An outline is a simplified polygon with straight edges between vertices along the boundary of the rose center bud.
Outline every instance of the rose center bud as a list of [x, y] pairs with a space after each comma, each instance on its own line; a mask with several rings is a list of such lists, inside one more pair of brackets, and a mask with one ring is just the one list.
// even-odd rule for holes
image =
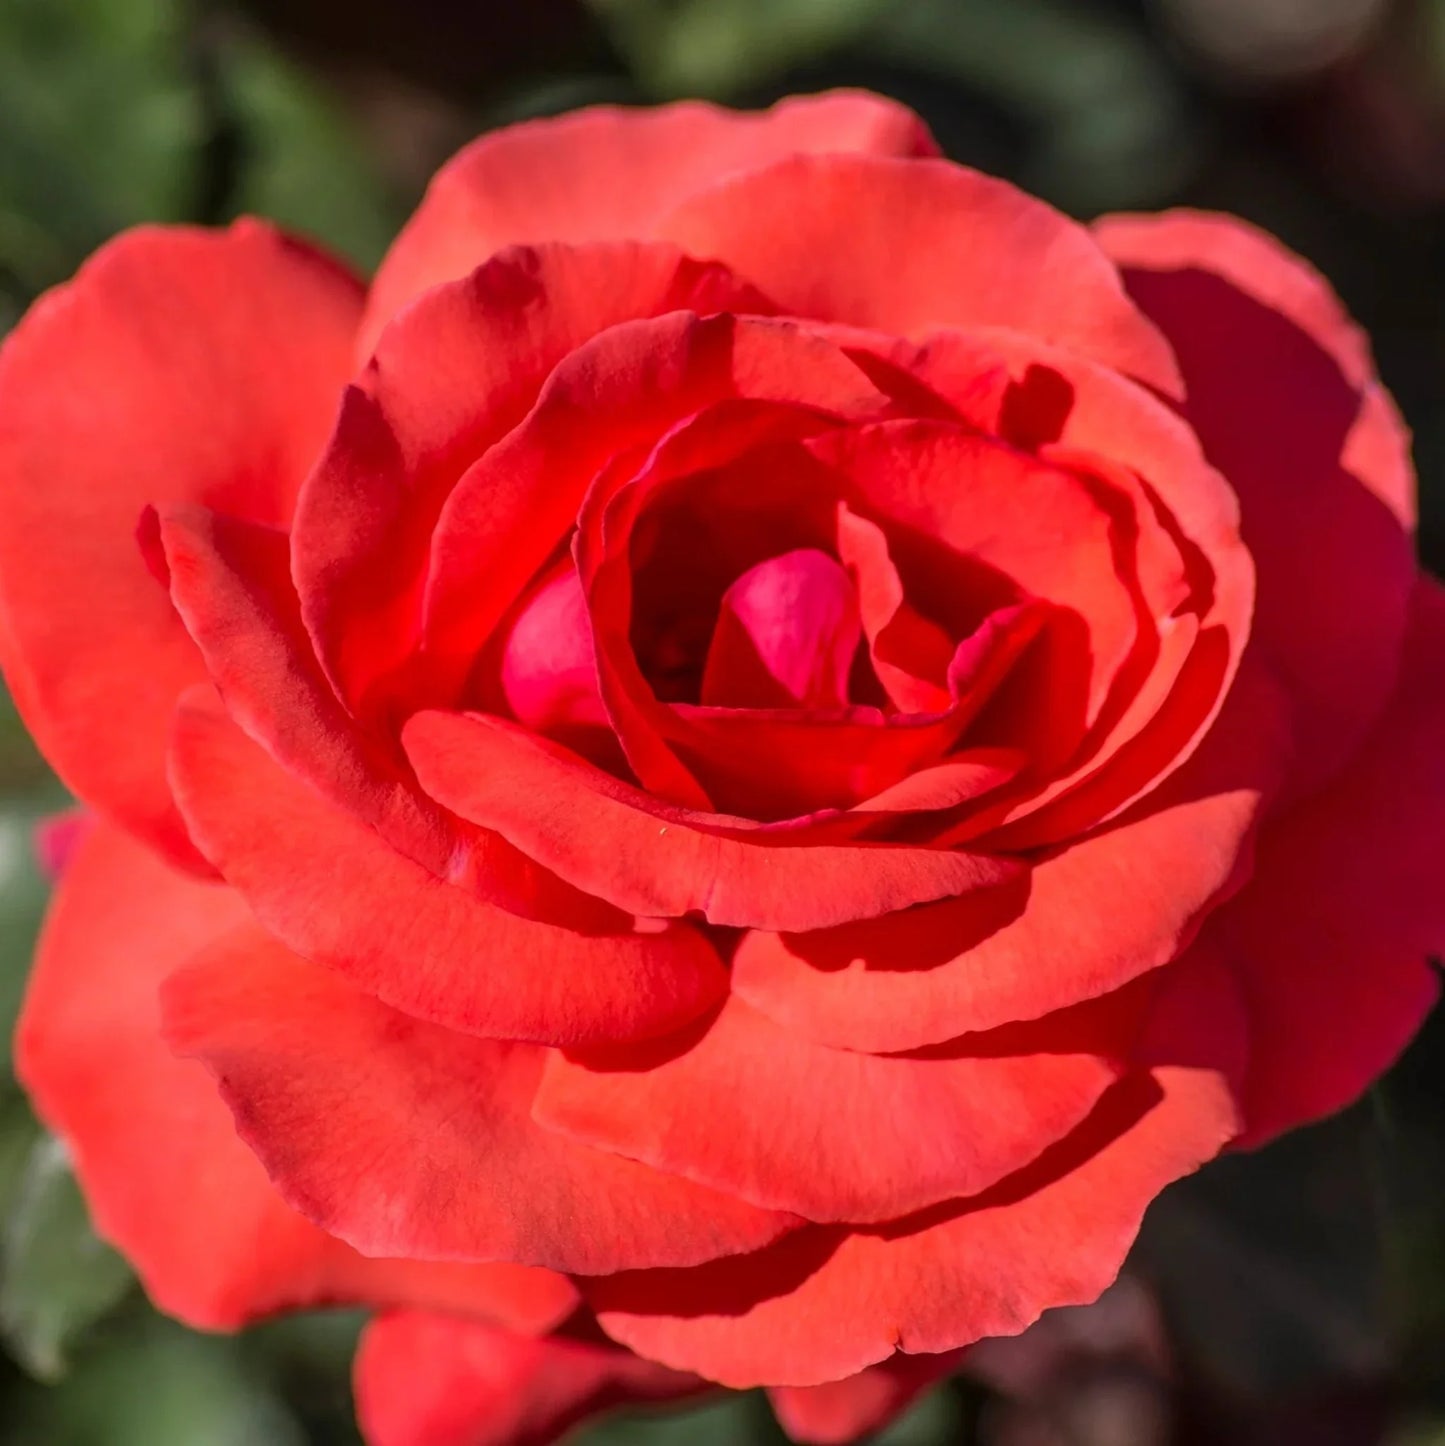
[[849, 677], [862, 635], [857, 590], [841, 565], [822, 551], [804, 548], [762, 561], [742, 574], [725, 592], [708, 649], [702, 678], [701, 701], [706, 705], [740, 708], [836, 708], [847, 704]]

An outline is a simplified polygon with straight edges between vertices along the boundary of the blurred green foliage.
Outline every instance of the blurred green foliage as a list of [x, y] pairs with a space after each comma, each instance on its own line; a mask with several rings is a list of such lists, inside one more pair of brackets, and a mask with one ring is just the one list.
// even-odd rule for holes
[[120, 229], [145, 221], [216, 222], [242, 212], [264, 214], [325, 241], [367, 269], [375, 264], [399, 221], [399, 211], [337, 105], [309, 76], [227, 15], [178, 0], [4, 0], [0, 19], [0, 327], [39, 291], [71, 274], [83, 258]]
[[164, 0], [9, 0], [0, 10], [0, 96], [4, 97], [4, 144], [0, 146], [0, 264], [15, 288], [30, 292], [68, 275], [78, 260], [120, 228], [144, 220], [184, 219], [193, 187], [204, 112], [188, 72], [178, 5]]
[[219, 52], [226, 117], [238, 139], [235, 184], [224, 205], [228, 212], [266, 216], [291, 229], [323, 240], [369, 275], [404, 219], [404, 208], [391, 202], [380, 174], [341, 111], [298, 67], [253, 35], [241, 33]]
[[642, 84], [657, 96], [696, 95], [725, 98], [785, 70], [790, 65], [863, 34], [888, 11], [888, 0], [709, 0], [592, 0], [593, 7], [612, 31], [615, 40]]
[[1189, 158], [1191, 139], [1182, 99], [1158, 50], [1120, 16], [1059, 0], [916, 0], [596, 0], [592, 0], [644, 88], [653, 96], [702, 95], [726, 99], [764, 84], [792, 67], [846, 45], [864, 49], [881, 63], [970, 88], [1012, 110], [1040, 133], [1022, 184], [1074, 210], [1148, 205], [1177, 182]]
[[95, 1236], [61, 1141], [37, 1132], [27, 1150], [22, 1143], [31, 1132], [29, 1122], [12, 1119], [6, 1145], [19, 1156], [0, 1240], [0, 1331], [16, 1360], [42, 1380], [57, 1380], [65, 1373], [69, 1345], [85, 1328], [105, 1315], [126, 1293], [133, 1280], [127, 1263]]

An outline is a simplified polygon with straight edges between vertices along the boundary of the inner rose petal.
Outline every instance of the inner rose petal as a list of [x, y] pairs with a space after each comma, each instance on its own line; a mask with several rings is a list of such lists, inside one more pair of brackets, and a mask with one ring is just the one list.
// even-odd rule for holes
[[702, 685], [702, 704], [739, 708], [836, 708], [847, 703], [849, 674], [862, 633], [857, 592], [843, 567], [819, 550], [804, 547], [764, 561], [744, 572], [725, 592], [707, 656]]
[[[1051, 712], [1076, 718], [1090, 667], [1085, 622], [1069, 607], [1035, 595], [998, 568], [942, 545], [920, 564], [918, 540], [862, 514], [853, 504], [853, 479], [812, 454], [815, 424], [801, 445], [776, 416], [717, 409], [678, 428], [630, 478], [623, 468], [595, 488], [581, 518], [575, 552], [592, 616], [603, 699], [636, 778], [651, 791], [687, 805], [770, 822], [856, 805], [945, 757], [1014, 674], [1043, 675], [1026, 694], [1049, 696]], [[910, 604], [915, 572], [923, 574], [926, 613]], [[974, 482], [967, 466], [952, 470], [955, 487]], [[816, 674], [830, 657], [834, 676], [825, 688]], [[896, 675], [885, 685], [876, 665], [892, 663]], [[1030, 754], [1037, 729], [1024, 728], [1023, 751]], [[1009, 748], [994, 728], [986, 742]]]
[[995, 610], [956, 650], [948, 672], [948, 704], [938, 712], [888, 715], [875, 708], [855, 706], [829, 712], [813, 709], [743, 709], [672, 704], [672, 713], [687, 726], [673, 743], [681, 758], [723, 810], [766, 821], [794, 817], [829, 808], [851, 808], [944, 758], [963, 738], [971, 723], [1013, 676], [1033, 672], [1040, 650], [1032, 646], [1054, 621], [1054, 610], [1046, 603], [1034, 600]]
[[890, 556], [885, 534], [880, 527], [840, 503], [838, 510], [838, 550], [857, 586], [862, 627], [867, 635], [873, 669], [896, 707], [902, 712], [939, 712], [950, 704], [947, 676], [956, 645], [944, 629], [919, 613], [905, 599], [903, 583]]
[[559, 725], [608, 726], [598, 687], [593, 635], [584, 592], [569, 557], [538, 588], [517, 617], [502, 649], [499, 687], [516, 720], [545, 733]]

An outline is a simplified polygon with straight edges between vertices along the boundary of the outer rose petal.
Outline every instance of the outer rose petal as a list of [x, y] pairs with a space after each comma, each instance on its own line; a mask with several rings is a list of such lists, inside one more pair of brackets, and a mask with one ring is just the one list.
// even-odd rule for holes
[[[329, 965], [396, 1007], [455, 1028], [503, 1038], [575, 1044], [667, 1033], [706, 1009], [726, 990], [726, 974], [710, 944], [687, 925], [643, 933], [618, 914], [597, 933], [597, 919], [571, 910], [560, 924], [521, 916], [409, 861], [363, 822], [344, 813], [278, 765], [202, 695], [178, 710], [172, 762], [177, 797], [203, 852], [247, 898], [268, 928], [305, 955]], [[564, 908], [566, 897], [543, 898], [542, 903]]]
[[1259, 585], [1252, 637], [1297, 696], [1298, 781], [1303, 788], [1320, 783], [1354, 748], [1383, 707], [1393, 683], [1415, 566], [1410, 536], [1414, 519], [1414, 481], [1407, 430], [1376, 378], [1366, 342], [1319, 274], [1273, 239], [1230, 217], [1176, 211], [1156, 218], [1113, 217], [1098, 223], [1100, 241], [1121, 266], [1131, 295], [1172, 340], [1188, 385], [1187, 413], [1212, 463], [1225, 473], [1241, 497], [1244, 537], [1258, 564]]
[[866, 1232], [812, 1226], [757, 1254], [688, 1270], [631, 1272], [582, 1283], [606, 1333], [647, 1357], [739, 1388], [759, 1384], [815, 1385], [859, 1371], [899, 1352], [942, 1353], [987, 1336], [1016, 1334], [1047, 1308], [1093, 1300], [1114, 1279], [1147, 1205], [1164, 1186], [1214, 1155], [1239, 1128], [1233, 1091], [1244, 1064], [1244, 1020], [1228, 971], [1203, 961], [1163, 978], [1156, 1016], [1138, 1061], [1151, 1064], [1112, 1090], [1090, 1121], [1032, 1166], [983, 1195]]
[[1172, 396], [1183, 393], [1170, 345], [1126, 296], [1116, 270], [1086, 229], [1008, 183], [951, 162], [856, 155], [800, 155], [725, 181], [686, 199], [657, 231], [691, 254], [719, 259], [762, 289], [783, 313], [914, 337], [940, 327], [999, 328], [1025, 333], [1133, 376]]
[[1439, 997], [1439, 980], [1427, 957], [1445, 955], [1445, 588], [1430, 578], [1417, 582], [1398, 691], [1360, 754], [1331, 785], [1264, 830], [1254, 875], [1250, 885], [1208, 925], [1200, 943], [1235, 964], [1257, 1042], [1249, 1077], [1247, 1144], [1346, 1106], [1394, 1060]]
[[961, 851], [887, 845], [788, 843], [784, 833], [727, 836], [709, 827], [748, 826], [747, 821], [668, 807], [556, 746], [490, 716], [424, 712], [408, 721], [402, 739], [424, 788], [458, 815], [493, 830], [565, 880], [635, 914], [676, 919], [695, 911], [712, 923], [728, 926], [808, 930], [889, 913], [921, 902], [987, 889], [1017, 878], [1022, 868], [1009, 860]]
[[339, 702], [318, 665], [302, 622], [289, 574], [289, 551], [285, 534], [193, 506], [169, 509], [156, 517], [156, 529], [166, 560], [172, 598], [233, 718], [280, 763], [361, 822], [372, 826], [417, 862], [443, 869], [457, 843], [443, 819], [407, 778], [397, 752], [367, 733]]
[[278, 1196], [255, 1157], [238, 1140], [228, 1112], [202, 1066], [173, 1057], [161, 1039], [157, 990], [167, 974], [247, 916], [235, 892], [176, 873], [120, 831], [101, 822], [88, 828], [62, 879], [44, 931], [18, 1031], [17, 1068], [39, 1112], [67, 1145], [100, 1232], [128, 1256], [158, 1306], [200, 1328], [230, 1328], [283, 1309], [341, 1302], [412, 1304], [484, 1314], [519, 1330], [547, 1330], [574, 1308], [575, 1291], [562, 1276], [514, 1265], [449, 1265], [365, 1258], [294, 1213]]
[[924, 125], [910, 110], [887, 99], [860, 92], [786, 99], [764, 113], [741, 113], [694, 101], [646, 110], [601, 107], [509, 127], [473, 142], [448, 163], [433, 180], [422, 203], [385, 258], [374, 282], [361, 335], [362, 352], [368, 351], [388, 318], [427, 288], [463, 275], [509, 244], [552, 241], [581, 242], [650, 237], [662, 217], [694, 190], [793, 153], [825, 151], [895, 156], [932, 156], [938, 152]]
[[884, 1428], [935, 1382], [950, 1374], [961, 1358], [962, 1352], [947, 1352], [940, 1355], [896, 1355], [885, 1362], [838, 1381], [810, 1387], [776, 1387], [767, 1392], [781, 1426], [794, 1441], [809, 1446], [841, 1446]]
[[[309, 784], [355, 826], [375, 829], [398, 853], [437, 876], [474, 883], [488, 901], [531, 915], [594, 919], [606, 928], [608, 910], [570, 891], [495, 835], [463, 833], [416, 787], [394, 738], [367, 731], [339, 702], [318, 665], [300, 617], [288, 569], [287, 537], [281, 532], [195, 507], [170, 509], [155, 522], [170, 578], [171, 594], [232, 717], [288, 774]], [[377, 843], [361, 832], [374, 853]], [[611, 927], [627, 926], [613, 915]]]
[[644, 1360], [611, 1345], [557, 1337], [534, 1339], [448, 1316], [406, 1311], [381, 1316], [365, 1330], [355, 1363], [354, 1384], [359, 1420], [369, 1446], [548, 1446], [575, 1425], [612, 1407], [677, 1400], [707, 1389], [707, 1383]]
[[9, 337], [0, 356], [0, 474], [7, 502], [0, 519], [0, 656], [23, 715], [46, 755], [76, 793], [179, 861], [200, 867], [164, 785], [164, 750], [170, 712], [179, 693], [205, 676], [195, 649], [136, 543], [136, 528], [146, 504], [193, 500], [266, 523], [283, 525], [334, 417], [362, 301], [356, 283], [325, 257], [259, 223], [244, 222], [223, 233], [149, 227], [126, 233], [99, 251], [73, 281], [43, 297]]
[[733, 996], [706, 1028], [638, 1049], [601, 1051], [575, 1061], [553, 1053], [533, 1106], [534, 1119], [584, 1142], [639, 1160], [770, 1208], [787, 1210], [821, 1223], [885, 1221], [984, 1190], [1030, 1162], [1080, 1124], [1122, 1071], [1140, 1025], [1140, 990], [1013, 1029], [970, 1037], [953, 1047], [910, 1056], [875, 1056], [819, 1046], [774, 1024]]
[[262, 1159], [281, 1190], [311, 1218], [368, 1253], [431, 1259], [512, 1260], [586, 1275], [649, 1263], [691, 1264], [758, 1248], [798, 1222], [570, 1140], [534, 1125], [529, 1112], [546, 1053], [538, 1048], [457, 1034], [403, 1015], [252, 929], [232, 934], [202, 961], [168, 981], [164, 998], [168, 1035], [179, 1052], [203, 1058], [216, 1074], [242, 1136]]

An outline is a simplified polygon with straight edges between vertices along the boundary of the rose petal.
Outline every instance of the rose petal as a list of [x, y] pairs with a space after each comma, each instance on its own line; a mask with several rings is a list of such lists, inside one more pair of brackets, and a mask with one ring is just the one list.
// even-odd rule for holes
[[518, 243], [561, 241], [578, 243], [654, 236], [657, 222], [689, 192], [796, 152], [818, 151], [913, 156], [937, 154], [924, 123], [902, 105], [872, 94], [841, 92], [788, 99], [761, 113], [742, 113], [695, 101], [648, 109], [593, 108], [504, 128], [468, 145], [435, 176], [422, 203], [385, 258], [372, 289], [360, 344], [367, 353], [387, 320], [426, 289], [465, 274], [502, 248]]
[[458, 1034], [401, 1014], [251, 928], [236, 931], [199, 962], [169, 980], [163, 995], [168, 1037], [178, 1052], [205, 1060], [235, 1114], [238, 1131], [261, 1159], [284, 1196], [311, 1219], [368, 1254], [397, 1254], [424, 1259], [503, 1260], [586, 1274], [649, 1263], [689, 1264], [756, 1248], [792, 1227], [795, 1221], [570, 1140], [534, 1125], [528, 1113], [546, 1057], [543, 1049]]
[[734, 995], [708, 1023], [647, 1048], [551, 1056], [534, 1104], [534, 1119], [569, 1136], [768, 1207], [820, 1222], [884, 1222], [953, 1198], [977, 1194], [1031, 1161], [1081, 1123], [1119, 1074], [1139, 1028], [1139, 999], [1130, 994], [1055, 1015], [1040, 1023], [970, 1038], [956, 1046], [916, 1055], [879, 1057], [821, 1047], [772, 1023]]
[[583, 1283], [607, 1334], [654, 1360], [733, 1386], [821, 1384], [878, 1363], [895, 1352], [940, 1354], [987, 1336], [1016, 1334], [1049, 1308], [1092, 1301], [1114, 1278], [1148, 1204], [1163, 1187], [1214, 1155], [1239, 1128], [1233, 1091], [1244, 1064], [1244, 1018], [1227, 970], [1200, 965], [1167, 976], [1138, 1062], [1149, 1067], [1113, 1089], [1087, 1123], [1034, 1165], [984, 1195], [867, 1232], [820, 1226], [804, 1229], [757, 1254], [687, 1271], [628, 1272]]
[[1086, 229], [1008, 183], [948, 161], [829, 155], [793, 157], [714, 185], [683, 202], [658, 232], [694, 255], [718, 258], [759, 287], [786, 313], [913, 337], [938, 327], [1008, 328], [1116, 368], [1174, 396], [1183, 392], [1169, 344], [1125, 295], [1118, 273]]
[[1360, 754], [1331, 785], [1266, 828], [1261, 836], [1254, 878], [1246, 889], [1209, 923], [1200, 942], [1235, 964], [1258, 1045], [1248, 1081], [1248, 1143], [1260, 1143], [1285, 1129], [1334, 1112], [1352, 1101], [1393, 1062], [1436, 1001], [1441, 985], [1429, 959], [1445, 956], [1445, 705], [1445, 589], [1432, 579], [1421, 579], [1416, 587], [1398, 691]]
[[954, 1370], [961, 1358], [961, 1352], [948, 1352], [937, 1355], [900, 1355], [841, 1380], [810, 1387], [774, 1387], [767, 1392], [780, 1425], [793, 1441], [808, 1446], [843, 1446], [879, 1431], [903, 1413], [921, 1394]]
[[801, 707], [818, 709], [846, 705], [849, 676], [861, 634], [856, 593], [845, 571], [829, 555], [815, 549], [797, 549], [759, 563], [739, 577], [726, 592], [707, 656], [702, 685], [702, 703], [737, 708]]
[[[506, 439], [486, 453], [456, 486], [437, 524], [426, 598], [425, 633], [428, 654], [461, 676], [512, 600], [578, 523], [584, 500], [598, 475], [613, 459], [635, 447], [651, 448], [677, 424], [721, 403], [723, 419], [737, 422], [739, 407], [751, 424], [741, 435], [704, 432], [703, 441], [735, 450], [770, 425], [822, 425], [817, 412], [847, 415], [885, 400], [839, 350], [789, 324], [723, 315], [706, 318], [680, 314], [617, 326], [576, 349], [554, 372], [532, 412]], [[577, 560], [597, 628], [601, 625], [587, 553], [595, 531], [583, 516]], [[704, 465], [692, 450], [683, 459], [693, 467]]]
[[840, 503], [838, 511], [838, 554], [854, 579], [859, 599], [861, 624], [868, 641], [873, 668], [895, 706], [907, 713], [941, 712], [951, 704], [946, 678], [957, 645], [943, 628], [917, 612], [907, 601], [902, 583], [889, 552], [887, 536], [879, 526]]
[[[786, 774], [754, 758], [729, 768], [732, 740], [711, 738], [701, 718], [666, 696], [644, 673], [642, 662], [665, 636], [649, 644], [649, 607], [664, 618], [691, 615], [707, 624], [721, 605], [728, 583], [787, 544], [820, 550], [830, 544], [834, 500], [825, 489], [830, 481], [794, 444], [853, 415], [870, 415], [887, 401], [841, 351], [802, 332], [792, 332], [782, 345], [754, 352], [780, 372], [776, 381], [760, 375], [762, 396], [718, 401], [681, 417], [657, 440], [645, 434], [632, 440], [648, 450], [639, 465], [622, 453], [590, 485], [578, 519], [574, 552], [587, 595], [598, 647], [599, 681], [608, 712], [633, 774], [648, 791], [685, 806], [750, 811], [740, 797], [713, 798], [709, 789], [739, 783], [745, 796], [761, 782], [771, 790]], [[760, 810], [764, 817], [810, 810], [816, 803], [778, 800]], [[715, 765], [729, 776], [706, 781], [697, 772]], [[817, 790], [803, 787], [805, 801]]]
[[[986, 702], [1036, 633], [1047, 607], [995, 607], [1002, 597], [979, 598], [967, 621], [978, 647], [955, 650], [948, 692], [957, 704], [937, 716], [889, 720], [871, 706], [821, 716], [809, 710], [737, 710], [662, 702], [641, 666], [647, 650], [634, 642], [651, 606], [708, 614], [710, 577], [716, 607], [732, 577], [777, 551], [779, 536], [815, 549], [833, 544], [840, 479], [797, 446], [799, 438], [830, 434], [844, 418], [872, 418], [884, 402], [840, 351], [801, 334], [773, 351], [775, 364], [794, 363], [810, 384], [791, 379], [791, 406], [755, 400], [722, 401], [686, 417], [653, 446], [640, 467], [605, 468], [583, 503], [574, 550], [590, 604], [603, 698], [633, 773], [649, 792], [685, 806], [773, 820], [854, 804], [941, 757]], [[645, 560], [634, 580], [638, 536], [651, 537], [660, 561]], [[553, 467], [575, 465], [575, 452], [552, 445]], [[666, 559], [696, 558], [685, 575]], [[609, 420], [626, 409], [621, 398], [607, 413]], [[696, 555], [686, 540], [698, 529]]]
[[1260, 567], [1253, 636], [1297, 697], [1297, 786], [1314, 787], [1347, 757], [1385, 705], [1395, 677], [1413, 577], [1414, 478], [1407, 431], [1377, 379], [1366, 342], [1320, 275], [1277, 242], [1234, 218], [1174, 211], [1158, 218], [1108, 217], [1097, 228], [1102, 243], [1123, 268], [1130, 294], [1172, 339], [1188, 386], [1187, 414], [1213, 463], [1228, 477], [1241, 498], [1244, 536]]
[[178, 874], [109, 824], [88, 829], [59, 885], [39, 949], [17, 1035], [17, 1070], [40, 1114], [65, 1142], [100, 1233], [130, 1258], [156, 1305], [200, 1328], [228, 1329], [283, 1310], [334, 1303], [411, 1304], [482, 1314], [519, 1330], [547, 1330], [573, 1309], [576, 1293], [562, 1276], [514, 1265], [449, 1265], [363, 1257], [293, 1212], [270, 1185], [260, 1164], [238, 1139], [230, 1116], [202, 1067], [174, 1057], [161, 1039], [158, 990], [165, 976], [247, 917], [235, 892]]
[[[1046, 790], [1022, 791], [1003, 816], [1028, 820], [1018, 840], [1028, 846], [1061, 841], [1120, 813], [1183, 765], [1209, 731], [1227, 694], [1249, 637], [1254, 595], [1254, 566], [1239, 533], [1238, 501], [1226, 481], [1208, 465], [1190, 428], [1154, 396], [1107, 369], [1020, 335], [994, 333], [981, 350], [979, 340], [957, 332], [931, 335], [910, 362], [922, 380], [948, 387], [975, 366], [1007, 363], [1014, 390], [1046, 395], [1049, 423], [1030, 444], [1110, 461], [1113, 481], [1135, 497], [1134, 516], [1142, 540], [1155, 506], [1187, 553], [1197, 552], [1208, 573], [1188, 606], [1196, 618], [1183, 632], [1161, 628], [1161, 651], [1146, 675], [1144, 689], [1109, 727], [1096, 730], [1082, 751]], [[1176, 680], [1187, 667], [1208, 680], [1195, 697]], [[1160, 706], [1172, 697], [1183, 706]]]
[[[833, 710], [712, 708], [673, 703], [670, 746], [721, 809], [759, 820], [777, 821], [832, 810], [877, 811], [877, 798], [906, 796], [912, 779], [935, 767], [949, 767], [944, 760], [975, 718], [993, 702], [1020, 668], [1027, 669], [1050, 616], [1048, 604], [1030, 602], [997, 609], [955, 650], [946, 677], [950, 704], [940, 714], [888, 715], [868, 705]], [[1032, 762], [1025, 737], [1009, 748], [980, 750], [992, 758], [1006, 752]]]
[[[904, 526], [937, 546], [902, 563], [914, 600], [926, 597], [934, 616], [947, 621], [942, 610], [960, 599], [978, 615], [1021, 597], [1046, 599], [1062, 612], [1047, 628], [1049, 708], [1027, 713], [1074, 714], [1075, 738], [1096, 721], [1116, 676], [1139, 645], [1140, 628], [1152, 629], [1154, 618], [1141, 616], [1118, 556], [1124, 524], [1114, 513], [1130, 499], [1103, 496], [1103, 483], [1091, 486], [1076, 472], [1035, 460], [960, 427], [936, 422], [896, 421], [830, 434], [809, 443], [809, 450], [847, 480], [854, 509], [862, 503], [885, 528]], [[1161, 612], [1186, 596], [1178, 554], [1172, 557], [1172, 585], [1161, 588]]]
[[528, 599], [508, 633], [502, 651], [499, 682], [503, 696], [515, 719], [541, 733], [563, 726], [607, 727], [607, 718], [598, 687], [595, 646], [581, 582], [569, 557]]
[[194, 500], [272, 525], [287, 521], [299, 486], [325, 440], [347, 372], [362, 299], [356, 283], [327, 258], [259, 223], [247, 221], [221, 233], [151, 227], [128, 232], [101, 249], [73, 281], [44, 297], [7, 338], [0, 362], [0, 471], [8, 498], [0, 523], [0, 656], [23, 716], [52, 764], [76, 793], [182, 863], [205, 870], [177, 817], [165, 783], [164, 758], [170, 712], [180, 692], [205, 677], [195, 649], [137, 545], [136, 529], [145, 505]]
[[444, 1315], [405, 1311], [379, 1316], [364, 1332], [355, 1364], [354, 1383], [358, 1416], [369, 1446], [548, 1446], [580, 1423], [613, 1407], [670, 1402], [708, 1389], [697, 1377], [668, 1370], [613, 1346], [557, 1336], [535, 1339]]
[[580, 932], [597, 925], [557, 889], [538, 896], [538, 908], [579, 927], [520, 916], [410, 862], [365, 824], [339, 810], [282, 768], [201, 698], [179, 711], [171, 761], [177, 797], [201, 848], [280, 938], [408, 1013], [493, 1037], [575, 1043], [667, 1032], [709, 1007], [726, 988], [726, 975], [710, 945], [695, 931], [681, 926], [662, 932]]
[[314, 657], [289, 574], [289, 550], [284, 533], [193, 506], [167, 508], [156, 520], [174, 602], [233, 718], [284, 767], [303, 778], [353, 817], [374, 827], [416, 862], [443, 869], [456, 842], [438, 810], [414, 788], [398, 752], [366, 733], [339, 702]]
[[732, 990], [783, 1026], [835, 1047], [882, 1051], [912, 1049], [1017, 1020], [1030, 1019], [1113, 989], [1175, 957], [1190, 942], [1206, 910], [1247, 875], [1252, 836], [1290, 754], [1284, 700], [1268, 675], [1242, 675], [1230, 706], [1198, 755], [1160, 790], [1121, 819], [1032, 864], [1025, 887], [925, 906], [902, 915], [811, 934], [750, 933], [740, 942], [732, 963]]
[[[460, 816], [497, 832], [563, 879], [637, 915], [675, 919], [695, 911], [713, 924], [806, 929], [889, 913], [916, 903], [998, 885], [1018, 873], [1010, 862], [960, 851], [877, 845], [837, 845], [792, 841], [783, 832], [749, 839], [747, 821], [668, 808], [580, 759], [492, 717], [425, 712], [408, 721], [402, 739], [424, 788]], [[742, 826], [735, 836], [707, 831], [709, 825]]]
[[[375, 355], [347, 394], [335, 435], [299, 498], [293, 538], [294, 572], [307, 626], [329, 676], [353, 710], [385, 712], [400, 669], [410, 697], [418, 682], [410, 673], [430, 541], [443, 505], [462, 473], [527, 414], [552, 368], [600, 332], [625, 321], [683, 310], [759, 309], [755, 294], [715, 264], [692, 261], [668, 245], [619, 242], [604, 245], [515, 247], [411, 305], [379, 341]], [[509, 603], [561, 539], [534, 492], [520, 501], [499, 492], [497, 524], [519, 557], [530, 559], [508, 594]]]

